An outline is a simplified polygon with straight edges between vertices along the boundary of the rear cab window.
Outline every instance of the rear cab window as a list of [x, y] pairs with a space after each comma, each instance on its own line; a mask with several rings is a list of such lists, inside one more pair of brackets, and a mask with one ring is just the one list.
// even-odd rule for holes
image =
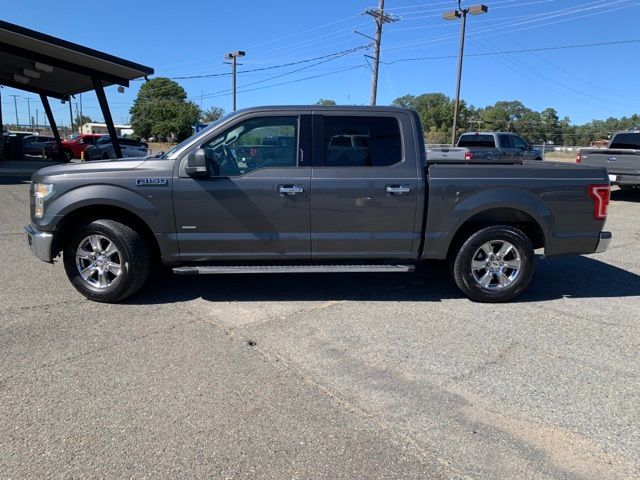
[[640, 150], [640, 132], [630, 132], [628, 133], [622, 133], [616, 134], [613, 138], [609, 148], [614, 149], [633, 149]]
[[375, 117], [355, 116], [323, 116], [324, 122], [323, 148], [324, 154], [324, 165], [328, 167], [380, 167], [393, 165], [401, 162], [403, 158], [401, 132], [397, 118], [384, 116]]
[[472, 148], [476, 147], [483, 148], [495, 148], [495, 140], [493, 135], [487, 134], [462, 134], [458, 142], [458, 147]]

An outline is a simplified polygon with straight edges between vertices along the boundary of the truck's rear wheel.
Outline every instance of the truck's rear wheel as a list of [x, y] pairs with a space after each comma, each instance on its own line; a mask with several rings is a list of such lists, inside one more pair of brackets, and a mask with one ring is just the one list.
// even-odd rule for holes
[[108, 303], [120, 301], [136, 293], [145, 283], [149, 273], [150, 261], [148, 248], [143, 238], [129, 226], [113, 220], [101, 219], [84, 225], [77, 229], [73, 237], [64, 249], [64, 264], [67, 275], [74, 287], [87, 298], [94, 301]]
[[470, 299], [481, 302], [504, 302], [514, 298], [524, 291], [529, 284], [533, 275], [535, 267], [535, 256], [532, 244], [526, 235], [520, 229], [506, 225], [497, 225], [484, 228], [471, 235], [458, 249], [451, 260], [454, 279], [457, 285]]

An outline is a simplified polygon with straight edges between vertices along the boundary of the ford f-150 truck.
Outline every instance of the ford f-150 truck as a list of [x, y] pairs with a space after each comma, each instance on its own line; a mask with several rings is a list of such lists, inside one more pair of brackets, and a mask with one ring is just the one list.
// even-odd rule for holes
[[427, 159], [433, 161], [442, 159], [459, 160], [483, 160], [501, 161], [505, 163], [518, 162], [525, 160], [543, 160], [543, 154], [541, 150], [532, 146], [517, 134], [505, 132], [468, 132], [460, 136], [456, 147], [433, 147], [427, 148]]
[[[222, 118], [158, 158], [112, 160], [47, 167], [33, 174], [31, 194], [31, 224], [26, 228], [29, 245], [36, 257], [50, 263], [62, 252], [65, 271], [75, 288], [92, 301], [115, 302], [130, 296], [144, 285], [153, 262], [161, 262], [178, 274], [214, 274], [324, 272], [411, 272], [417, 264], [430, 259], [448, 260], [456, 284], [471, 300], [493, 302], [510, 300], [527, 288], [534, 271], [534, 249], [542, 248], [547, 256], [601, 252], [607, 248], [612, 234], [603, 231], [611, 188], [605, 168], [536, 162], [512, 165], [443, 160], [427, 164], [419, 116], [414, 111], [389, 107], [280, 107], [244, 109]], [[293, 138], [291, 153], [278, 148], [280, 158], [255, 164], [238, 155], [238, 148], [276, 135]], [[340, 140], [346, 137], [359, 139], [344, 149]]]
[[606, 167], [609, 174], [610, 182], [618, 186], [623, 189], [640, 188], [640, 130], [619, 132], [614, 134], [607, 149], [580, 149], [577, 154], [576, 159], [576, 163], [585, 165]]

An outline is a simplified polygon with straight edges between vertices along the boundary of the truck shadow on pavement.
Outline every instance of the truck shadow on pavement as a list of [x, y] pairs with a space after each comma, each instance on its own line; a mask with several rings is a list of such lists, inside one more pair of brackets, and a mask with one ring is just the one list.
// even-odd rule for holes
[[[188, 301], [199, 298], [212, 302], [246, 302], [332, 300], [439, 302], [443, 300], [464, 298], [449, 276], [448, 269], [444, 262], [429, 262], [411, 274], [369, 273], [229, 275], [176, 276], [169, 274], [156, 276], [141, 293], [125, 302], [131, 304], [158, 304]], [[633, 273], [591, 258], [576, 256], [538, 261], [536, 274], [527, 291], [514, 302], [531, 302], [548, 301], [561, 298], [608, 298], [640, 296], [640, 276]]]
[[27, 184], [31, 182], [31, 174], [16, 174], [14, 175], [0, 175], [0, 185], [10, 185]]
[[617, 201], [636, 202], [636, 203], [640, 202], [640, 188], [636, 188], [631, 190], [623, 190], [619, 189], [615, 190], [612, 190], [611, 195], [611, 200]]

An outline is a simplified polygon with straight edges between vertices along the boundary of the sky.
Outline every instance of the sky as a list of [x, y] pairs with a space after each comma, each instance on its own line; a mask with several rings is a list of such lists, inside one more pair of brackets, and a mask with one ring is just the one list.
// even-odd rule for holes
[[[274, 104], [312, 104], [321, 98], [334, 100], [339, 104], [369, 104], [371, 81], [369, 38], [374, 35], [374, 20], [362, 12], [375, 6], [377, 0], [355, 0], [191, 1], [76, 2], [57, 0], [53, 9], [47, 1], [21, 0], [19, 8], [2, 9], [4, 20], [155, 68], [155, 76], [178, 77], [217, 75], [213, 77], [175, 80], [186, 90], [188, 98], [205, 109], [215, 105], [231, 111], [230, 66], [223, 63], [225, 53], [238, 50], [247, 51], [238, 68], [238, 108]], [[532, 109], [556, 108], [560, 117], [568, 116], [574, 124], [612, 117], [628, 116], [640, 112], [640, 0], [487, 0], [488, 14], [468, 17], [461, 97], [478, 108], [503, 100], [519, 100]], [[458, 6], [455, 0], [385, 0], [385, 11], [396, 16], [395, 22], [384, 25], [378, 95], [378, 104], [390, 104], [396, 97], [440, 91], [453, 98], [455, 90], [460, 21], [445, 21], [441, 14]], [[27, 101], [30, 97], [31, 116], [45, 114], [36, 95], [6, 87], [2, 89], [2, 106], [5, 122], [15, 122], [14, 100], [8, 95], [17, 94], [17, 112], [21, 123], [28, 123]], [[118, 93], [113, 85], [106, 90], [115, 123], [128, 123], [129, 110], [142, 82], [134, 81], [124, 93]], [[103, 118], [93, 91], [82, 95], [83, 113], [99, 121]], [[52, 99], [54, 114], [58, 124], [69, 125], [69, 108]], [[263, 68], [267, 70], [243, 72]]]

